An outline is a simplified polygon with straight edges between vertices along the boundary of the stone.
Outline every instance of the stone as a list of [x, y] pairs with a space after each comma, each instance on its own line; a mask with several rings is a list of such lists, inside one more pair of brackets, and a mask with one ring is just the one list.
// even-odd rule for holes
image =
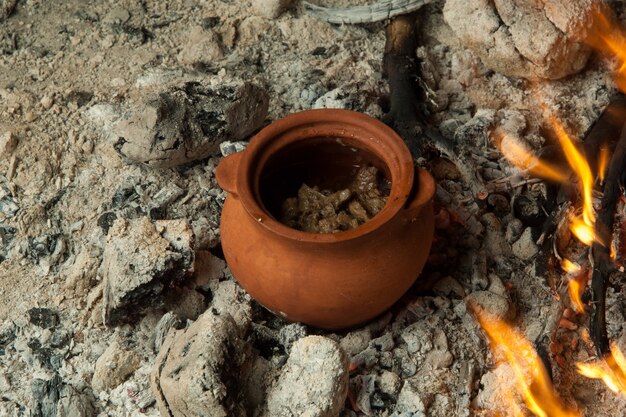
[[191, 28], [185, 37], [187, 40], [183, 46], [181, 51], [178, 56], [178, 59], [181, 64], [192, 68], [199, 66], [211, 67], [217, 61], [221, 60], [224, 56], [218, 37], [212, 30], [207, 30], [200, 26], [196, 26]]
[[403, 413], [412, 413], [413, 416], [418, 417], [425, 417], [426, 408], [414, 384], [409, 381], [405, 381], [400, 392], [396, 405], [396, 412]]
[[32, 308], [27, 311], [29, 318], [29, 322], [34, 325], [44, 329], [50, 329], [56, 327], [59, 323], [59, 317], [57, 312], [47, 308]]
[[64, 417], [68, 416], [77, 417], [91, 417], [96, 415], [91, 396], [85, 392], [82, 392], [69, 385], [64, 385], [63, 389], [60, 391], [59, 400], [57, 404], [57, 412], [56, 417]]
[[185, 321], [177, 316], [172, 312], [168, 312], [164, 314], [158, 322], [154, 331], [154, 351], [158, 353], [171, 329], [177, 329], [179, 330], [185, 327]]
[[518, 240], [512, 244], [512, 251], [515, 256], [521, 259], [526, 261], [531, 259], [536, 256], [539, 251], [539, 249], [532, 235], [532, 228], [526, 228]]
[[248, 142], [242, 141], [238, 141], [234, 142], [230, 141], [225, 141], [220, 144], [220, 150], [221, 154], [225, 157], [235, 153], [243, 151], [247, 147]]
[[589, 48], [578, 41], [578, 37], [590, 22], [591, 12], [595, 2], [591, 0], [548, 0], [544, 1], [532, 0], [480, 0], [468, 2], [464, 0], [448, 0], [444, 7], [444, 18], [464, 46], [474, 52], [487, 67], [511, 77], [557, 79], [579, 72], [585, 66], [590, 53]]
[[249, 348], [243, 341], [233, 318], [227, 314], [219, 314], [210, 308], [185, 330], [170, 332], [158, 354], [150, 378], [152, 391], [155, 395], [161, 416], [184, 417], [192, 417], [209, 416], [213, 417], [246, 416], [240, 385], [244, 381], [252, 362], [252, 356]]
[[509, 299], [489, 291], [475, 291], [467, 296], [465, 299], [466, 304], [471, 307], [477, 309], [481, 312], [486, 313], [499, 319], [508, 320], [514, 318], [516, 313], [514, 305], [510, 301]]
[[397, 395], [400, 390], [402, 385], [402, 381], [400, 377], [395, 373], [387, 370], [383, 370], [378, 377], [376, 383], [379, 390], [384, 394], [394, 397]]
[[307, 327], [299, 323], [292, 323], [285, 326], [281, 327], [278, 333], [278, 339], [281, 344], [284, 348], [287, 353], [291, 350], [293, 343], [307, 335]]
[[255, 14], [265, 17], [269, 19], [275, 19], [279, 17], [293, 2], [293, 0], [252, 0], [252, 9]]
[[366, 328], [364, 329], [356, 330], [349, 333], [341, 339], [340, 344], [341, 348], [351, 357], [359, 353], [367, 348], [372, 338], [371, 331]]
[[131, 220], [117, 219], [109, 231], [104, 249], [101, 269], [103, 277], [104, 324], [115, 325], [131, 321], [148, 310], [163, 306], [165, 301], [162, 293], [169, 286], [179, 283], [193, 271], [194, 260], [193, 243], [193, 234], [189, 225], [185, 220], [166, 220], [151, 222], [146, 216]]
[[465, 288], [457, 280], [450, 276], [446, 276], [436, 282], [433, 286], [433, 290], [435, 294], [449, 297], [453, 296], [456, 297], [461, 298], [465, 297], [466, 293]]
[[278, 416], [334, 417], [338, 416], [343, 407], [347, 395], [349, 375], [348, 370], [348, 359], [337, 342], [321, 336], [309, 336], [300, 339], [294, 343], [287, 361], [274, 384], [269, 388], [266, 403], [266, 408], [261, 415], [265, 417]]
[[17, 136], [11, 131], [6, 131], [0, 135], [0, 157], [5, 157], [9, 155], [14, 151], [18, 144]]
[[14, 11], [17, 4], [17, 0], [0, 0], [0, 22], [1, 22], [10, 16], [13, 12]]
[[114, 148], [120, 156], [128, 160], [159, 168], [168, 168], [198, 160], [218, 153], [220, 143], [226, 140], [235, 141], [242, 140], [262, 125], [267, 114], [269, 100], [267, 90], [247, 81], [232, 79], [210, 78], [204, 82], [194, 81], [174, 82], [165, 86], [156, 86], [157, 91], [144, 93], [135, 101], [114, 128]]
[[118, 341], [113, 341], [96, 361], [94, 374], [91, 383], [94, 392], [109, 391], [115, 388], [123, 382], [139, 367], [141, 360], [138, 354], [131, 350], [127, 350], [120, 345]]
[[32, 411], [31, 415], [34, 417], [46, 417], [57, 416], [57, 404], [59, 400], [60, 392], [63, 382], [61, 378], [58, 374], [54, 374], [51, 378], [47, 379], [39, 378], [34, 378], [31, 383], [32, 401]]
[[234, 281], [227, 280], [220, 282], [213, 295], [213, 301], [211, 307], [220, 314], [229, 314], [244, 332], [248, 329], [252, 320], [252, 308], [249, 295]]

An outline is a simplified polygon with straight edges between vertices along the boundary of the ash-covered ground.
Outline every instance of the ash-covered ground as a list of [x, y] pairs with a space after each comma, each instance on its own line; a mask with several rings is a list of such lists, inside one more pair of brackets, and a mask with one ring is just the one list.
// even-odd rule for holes
[[[490, 193], [479, 198], [452, 158], [429, 152], [418, 163], [430, 168], [438, 182], [436, 238], [429, 261], [417, 284], [389, 312], [368, 325], [342, 333], [329, 333], [279, 320], [249, 298], [229, 273], [219, 246], [219, 217], [225, 194], [215, 183], [214, 170], [223, 155], [242, 149], [255, 131], [286, 114], [310, 108], [339, 107], [383, 117], [389, 88], [381, 72], [386, 24], [333, 25], [308, 15], [298, 1], [281, 14], [271, 7], [287, 2], [211, 0], [59, 2], [0, 0], [0, 416], [260, 416], [475, 416], [506, 415], [503, 387], [514, 390], [511, 368], [497, 362], [467, 306], [471, 302], [512, 323], [534, 341], [560, 320], [554, 313], [560, 303], [541, 270], [537, 220], [512, 210], [512, 200], [524, 197], [529, 204], [543, 204], [544, 184], [526, 182], [494, 147], [487, 132], [498, 125], [538, 149], [544, 145], [548, 123], [531, 90], [539, 90], [548, 107], [578, 138], [592, 125], [614, 92], [609, 68], [592, 54], [579, 72], [559, 80], [527, 82], [485, 67], [479, 49], [467, 49], [459, 19], [473, 18], [471, 13], [454, 13], [455, 2], [435, 2], [419, 11], [420, 76], [429, 90], [429, 123], [455, 144], [458, 159], [472, 164]], [[626, 401], [603, 386], [575, 373], [575, 362], [591, 359], [595, 350], [584, 341], [585, 315], [569, 315], [550, 346], [555, 385], [565, 402], [588, 416], [625, 415]], [[616, 280], [609, 292], [609, 334], [624, 347], [624, 283]], [[505, 20], [500, 26], [519, 38], [519, 26]], [[327, 0], [319, 4], [343, 6], [368, 2]]]

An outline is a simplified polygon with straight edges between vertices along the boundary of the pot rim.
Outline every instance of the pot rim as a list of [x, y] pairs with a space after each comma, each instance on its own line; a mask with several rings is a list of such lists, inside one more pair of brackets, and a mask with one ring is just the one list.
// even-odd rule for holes
[[[337, 243], [355, 239], [373, 232], [396, 217], [405, 206], [412, 193], [415, 174], [415, 168], [412, 156], [405, 143], [395, 131], [381, 121], [359, 112], [341, 109], [312, 109], [291, 114], [272, 123], [255, 135], [242, 153], [237, 172], [237, 194], [246, 212], [268, 231], [288, 239], [300, 242], [323, 243]], [[370, 220], [353, 229], [334, 233], [314, 233], [297, 230], [279, 222], [261, 203], [258, 190], [260, 174], [268, 157], [274, 152], [298, 141], [327, 136], [333, 136], [352, 141], [354, 148], [360, 145], [365, 149], [372, 152], [386, 164], [391, 176], [391, 190], [387, 202], [381, 211]], [[417, 190], [418, 195], [425, 190]]]

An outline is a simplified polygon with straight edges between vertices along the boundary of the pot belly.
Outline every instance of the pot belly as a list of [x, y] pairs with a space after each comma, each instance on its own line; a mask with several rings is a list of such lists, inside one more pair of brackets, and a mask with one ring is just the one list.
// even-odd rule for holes
[[365, 322], [381, 313], [399, 299], [413, 283], [423, 268], [431, 246], [434, 228], [432, 204], [426, 205], [416, 221], [410, 223], [385, 225], [383, 229], [349, 241], [334, 243], [307, 243], [287, 240], [271, 233], [252, 219], [237, 200], [230, 196], [226, 200], [222, 214], [221, 227], [222, 246], [228, 264], [234, 276], [250, 295], [270, 310], [290, 321], [297, 321], [325, 329], [345, 328]]

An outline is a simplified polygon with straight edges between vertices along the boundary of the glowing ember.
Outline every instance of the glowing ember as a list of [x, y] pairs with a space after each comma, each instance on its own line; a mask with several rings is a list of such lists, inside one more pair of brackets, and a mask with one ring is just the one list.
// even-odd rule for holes
[[[578, 412], [565, 407], [556, 393], [546, 370], [542, 362], [530, 342], [525, 339], [520, 333], [502, 321], [475, 310], [476, 316], [481, 326], [485, 331], [490, 341], [491, 350], [495, 353], [502, 353], [515, 373], [517, 387], [528, 409], [535, 415], [541, 417], [576, 417], [581, 416]], [[507, 405], [514, 415], [520, 415], [519, 406], [511, 397], [511, 404]]]
[[612, 343], [611, 348], [611, 354], [604, 359], [595, 363], [578, 363], [577, 366], [579, 373], [589, 378], [596, 379], [602, 379], [606, 386], [614, 392], [626, 395], [626, 359], [622, 353], [616, 345]]

